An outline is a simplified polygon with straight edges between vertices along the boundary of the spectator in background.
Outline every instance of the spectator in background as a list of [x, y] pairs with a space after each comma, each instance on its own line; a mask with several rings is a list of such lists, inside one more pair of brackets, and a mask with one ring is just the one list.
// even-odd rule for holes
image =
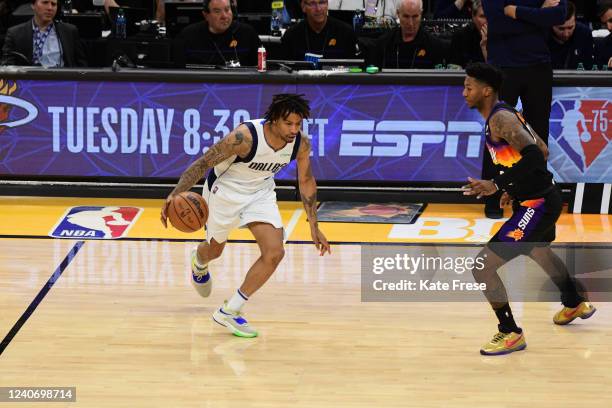
[[2, 63], [6, 65], [39, 65], [50, 68], [63, 67], [83, 67], [87, 65], [85, 53], [76, 27], [70, 24], [54, 21], [58, 7], [57, 0], [32, 0], [33, 18], [29, 21], [9, 28], [4, 42]]
[[568, 5], [566, 20], [563, 24], [553, 26], [551, 35], [548, 42], [549, 48], [551, 52], [552, 65], [553, 69], [576, 69], [580, 63], [587, 69], [591, 69], [593, 64], [593, 52], [594, 46], [593, 37], [590, 29], [584, 24], [576, 21], [576, 10], [574, 4], [570, 2]]
[[439, 19], [470, 19], [470, 6], [471, 0], [436, 0], [436, 6], [434, 14], [434, 18]]
[[449, 44], [442, 40], [435, 37], [424, 29], [421, 25], [423, 6], [422, 0], [401, 0], [397, 7], [397, 15], [400, 22], [399, 26], [381, 36], [377, 42], [372, 59], [377, 66], [384, 68], [390, 68], [394, 69], [401, 68], [408, 69], [415, 68], [430, 69], [439, 64], [445, 64]]
[[600, 67], [605, 67], [612, 68], [612, 0], [603, 0], [600, 4], [598, 15], [603, 28], [606, 28], [610, 33], [606, 37], [597, 39], [596, 44], [596, 64]]
[[[551, 55], [548, 46], [548, 37], [552, 26], [564, 24], [567, 5], [567, 0], [515, 0], [511, 6], [504, 0], [485, 0], [483, 6], [488, 26], [487, 39], [487, 62], [502, 69], [506, 77], [499, 97], [512, 106], [516, 106], [520, 96], [524, 117], [544, 142], [547, 143], [549, 132], [549, 125], [552, 96], [552, 75]], [[499, 205], [499, 195], [495, 194], [487, 197], [485, 204], [485, 215], [490, 218], [502, 218], [503, 212]], [[488, 180], [495, 176], [494, 166], [487, 152], [483, 154], [482, 178]]]
[[301, 22], [289, 28], [284, 34], [281, 40], [283, 53], [286, 59], [290, 60], [303, 61], [306, 53], [317, 54], [329, 59], [348, 59], [355, 58], [358, 51], [357, 46], [357, 38], [351, 26], [328, 15], [328, 0], [301, 0], [301, 7], [305, 17]]
[[236, 66], [257, 66], [257, 50], [261, 43], [259, 37], [253, 28], [246, 24], [233, 21], [233, 15], [229, 0], [203, 0], [203, 11], [204, 21], [189, 25], [182, 30], [174, 41], [175, 64], [179, 67], [185, 67], [185, 64], [216, 65], [235, 67]]
[[468, 63], [477, 62], [485, 62], [487, 55], [487, 21], [482, 6], [482, 0], [472, 0], [472, 22], [466, 26], [454, 32], [452, 37], [450, 51], [450, 64], [466, 67]]

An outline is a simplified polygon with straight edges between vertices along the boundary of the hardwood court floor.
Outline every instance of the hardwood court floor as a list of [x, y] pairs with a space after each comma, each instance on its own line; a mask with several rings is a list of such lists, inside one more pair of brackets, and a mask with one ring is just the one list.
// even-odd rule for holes
[[[292, 231], [286, 257], [272, 279], [246, 304], [245, 314], [261, 334], [257, 339], [234, 338], [209, 318], [214, 309], [238, 287], [247, 268], [259, 256], [256, 244], [245, 242], [230, 243], [222, 257], [211, 266], [215, 286], [209, 299], [200, 298], [190, 286], [188, 257], [197, 237], [161, 230], [157, 222], [159, 200], [0, 198], [0, 262], [0, 340], [10, 330], [69, 252], [80, 241], [36, 238], [47, 234], [69, 205], [137, 205], [145, 210], [129, 233], [130, 240], [86, 241], [43, 300], [0, 356], [0, 386], [76, 386], [77, 402], [50, 405], [70, 407], [476, 407], [608, 407], [612, 405], [610, 373], [612, 362], [612, 307], [607, 303], [597, 303], [598, 311], [591, 319], [560, 328], [550, 321], [559, 304], [529, 302], [512, 304], [515, 316], [525, 330], [528, 350], [503, 357], [481, 357], [477, 349], [495, 333], [495, 320], [485, 302], [432, 302], [370, 303], [361, 301], [360, 244], [334, 245], [332, 256], [319, 258], [312, 246], [298, 242], [307, 239], [307, 227], [301, 213]], [[400, 242], [423, 241], [476, 242], [487, 230], [479, 224], [478, 206], [430, 206], [422, 216], [422, 226], [410, 228], [331, 224], [321, 226], [333, 242]], [[559, 227], [564, 241], [610, 241], [610, 217], [564, 214]], [[291, 202], [282, 205], [285, 224], [289, 224], [298, 206]], [[249, 240], [248, 231], [238, 231], [231, 239]], [[46, 406], [43, 402], [18, 406]]]

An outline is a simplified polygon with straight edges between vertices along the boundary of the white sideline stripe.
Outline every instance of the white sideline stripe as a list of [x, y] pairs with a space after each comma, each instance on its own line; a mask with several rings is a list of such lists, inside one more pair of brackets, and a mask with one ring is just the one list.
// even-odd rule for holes
[[609, 184], [604, 184], [602, 199], [600, 211], [600, 214], [608, 214], [609, 212], [610, 198], [612, 190], [612, 184], [607, 183]]
[[574, 204], [573, 209], [573, 213], [581, 213], [582, 207], [583, 196], [584, 194], [585, 183], [577, 183], [576, 188]]
[[285, 233], [284, 242], [282, 243], [286, 243], [298, 222], [301, 215], [303, 211], [303, 209], [296, 209], [293, 213], [293, 214], [285, 230]]

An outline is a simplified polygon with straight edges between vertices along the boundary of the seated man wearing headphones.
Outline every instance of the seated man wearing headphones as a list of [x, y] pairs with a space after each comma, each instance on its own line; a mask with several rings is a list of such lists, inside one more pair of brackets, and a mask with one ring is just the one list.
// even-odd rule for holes
[[184, 28], [175, 40], [174, 48], [176, 65], [183, 68], [187, 64], [216, 65], [233, 67], [238, 66], [257, 66], [257, 50], [261, 44], [258, 34], [252, 27], [246, 24], [233, 21], [233, 14], [229, 0], [203, 0], [203, 14], [205, 21], [192, 24]]

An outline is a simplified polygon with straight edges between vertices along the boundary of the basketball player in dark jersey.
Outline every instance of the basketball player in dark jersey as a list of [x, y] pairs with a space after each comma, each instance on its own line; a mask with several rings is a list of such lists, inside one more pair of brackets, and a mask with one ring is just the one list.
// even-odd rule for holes
[[499, 320], [498, 333], [479, 350], [484, 355], [498, 355], [523, 350], [526, 346], [524, 333], [517, 325], [511, 312], [505, 287], [497, 272], [498, 268], [519, 255], [527, 255], [542, 267], [560, 290], [563, 307], [553, 318], [554, 324], [565, 325], [579, 317], [583, 319], [589, 318], [597, 310], [588, 301], [578, 283], [571, 277], [564, 263], [550, 248], [550, 244], [555, 238], [555, 225], [562, 209], [561, 195], [546, 165], [547, 147], [520, 114], [512, 107], [499, 100], [498, 93], [503, 81], [503, 74], [495, 67], [480, 62], [467, 66], [463, 95], [469, 107], [478, 110], [486, 121], [485, 129], [486, 145], [496, 168], [497, 176], [490, 180], [468, 179], [470, 183], [463, 187], [465, 195], [474, 195], [480, 198], [502, 191], [500, 207], [512, 203], [513, 213], [478, 256], [485, 259], [484, 268], [472, 270], [477, 282], [487, 284], [484, 293]]

